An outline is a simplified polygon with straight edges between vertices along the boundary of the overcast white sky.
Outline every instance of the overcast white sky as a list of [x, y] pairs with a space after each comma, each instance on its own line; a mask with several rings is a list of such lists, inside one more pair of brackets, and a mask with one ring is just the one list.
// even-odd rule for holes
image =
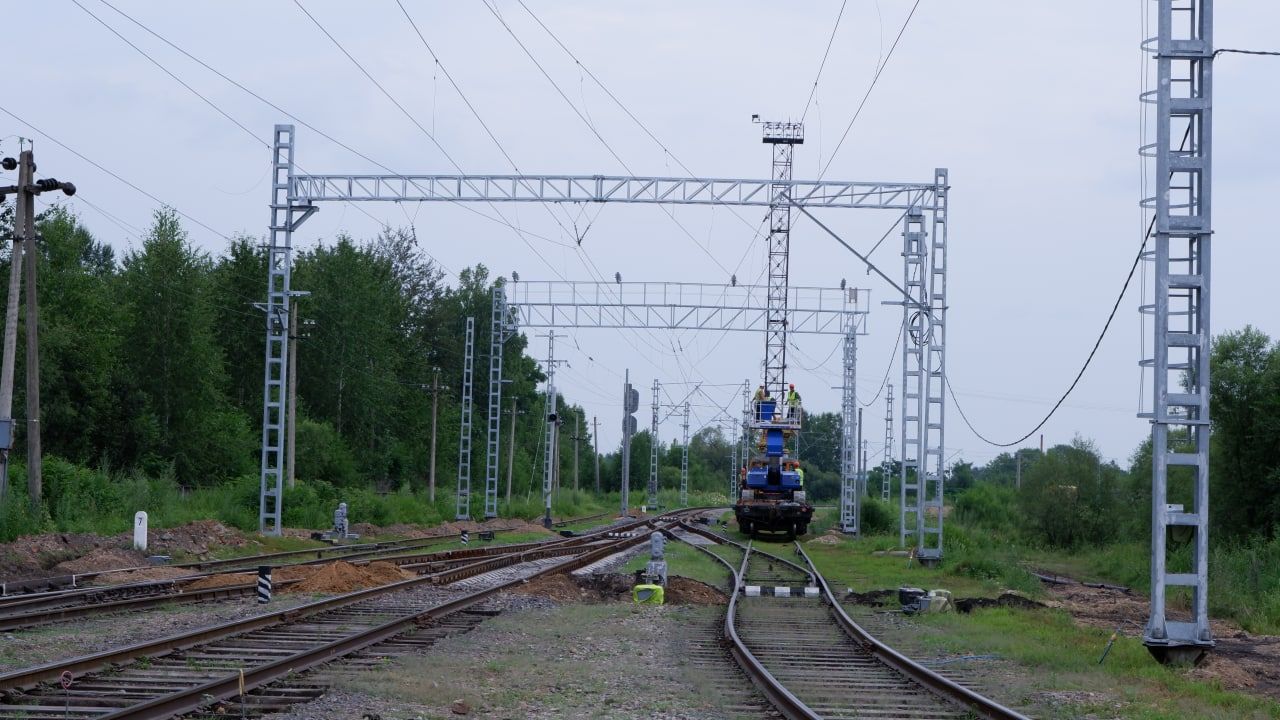
[[[989, 437], [1010, 440], [1030, 429], [1071, 381], [1101, 328], [1140, 243], [1142, 219], [1138, 209], [1142, 12], [1152, 0], [1086, 0], [1077, 3], [923, 0], [853, 130], [826, 173], [830, 179], [929, 182], [935, 167], [949, 167], [951, 184], [949, 377], [971, 420]], [[530, 173], [657, 174], [733, 177], [768, 177], [770, 155], [749, 115], [794, 119], [802, 113], [841, 2], [524, 0], [528, 6], [672, 152], [669, 157], [586, 76], [515, 0], [496, 0], [497, 11], [569, 98], [564, 100], [483, 2], [404, 1], [429, 44], [521, 170]], [[0, 150], [16, 155], [16, 135], [35, 138], [41, 173], [75, 181], [83, 197], [119, 219], [73, 201], [96, 234], [122, 251], [133, 244], [157, 204], [52, 143], [45, 132], [224, 235], [266, 232], [270, 127], [287, 118], [192, 62], [96, 0], [79, 1], [258, 136], [255, 140], [137, 53], [69, 0], [7, 4], [8, 56], [24, 59], [6, 77], [1, 105], [40, 130], [0, 115]], [[457, 172], [439, 150], [288, 0], [165, 3], [111, 0], [121, 10], [291, 113], [396, 171]], [[610, 205], [547, 212], [534, 204], [502, 209], [524, 229], [551, 239], [528, 239], [462, 207], [363, 205], [379, 221], [415, 227], [425, 249], [453, 272], [475, 262], [528, 279], [591, 279], [585, 265], [554, 218], [596, 218], [581, 247], [606, 277], [620, 270], [626, 280], [725, 282], [726, 272], [689, 241], [680, 224], [745, 283], [763, 271], [763, 247], [728, 209], [675, 207], [679, 226], [657, 207]], [[1218, 333], [1252, 324], [1277, 337], [1280, 324], [1260, 285], [1280, 259], [1270, 212], [1280, 191], [1274, 135], [1280, 119], [1280, 59], [1228, 55], [1216, 62], [1213, 327]], [[435, 65], [393, 0], [302, 2], [468, 173], [513, 171]], [[558, 344], [571, 366], [558, 371], [562, 392], [600, 417], [604, 443], [616, 441], [623, 368], [644, 388], [652, 381], [756, 382], [764, 344], [757, 334], [637, 334], [624, 342], [617, 331], [585, 330]], [[828, 160], [913, 0], [848, 0], [796, 157], [795, 178], [813, 178]], [[1044, 431], [1047, 446], [1081, 433], [1122, 464], [1148, 431], [1138, 412], [1140, 339], [1136, 280], [1087, 376]], [[858, 392], [865, 401], [878, 392], [901, 317], [878, 304], [892, 292], [810, 222], [797, 217], [792, 240], [792, 284], [834, 286], [843, 278], [874, 292], [869, 335], [860, 340]], [[838, 409], [840, 358], [835, 338], [802, 337], [789, 369], [811, 410]], [[1217, 46], [1277, 50], [1280, 3], [1240, 0], [1217, 5]], [[296, 162], [308, 172], [377, 172], [377, 167], [300, 126]], [[377, 223], [347, 205], [334, 204], [307, 222], [294, 241], [303, 248], [345, 232], [368, 237]], [[822, 219], [865, 252], [897, 214], [826, 210]], [[998, 451], [977, 439], [948, 407], [947, 453], [982, 464]], [[893, 278], [901, 275], [900, 242], [893, 236], [872, 257]], [[866, 409], [873, 459], [881, 448], [883, 401]], [[226, 246], [220, 235], [190, 224], [192, 239], [215, 255]], [[625, 165], [599, 141], [568, 103], [578, 107]], [[731, 387], [708, 390], [719, 403], [730, 402]], [[674, 419], [661, 429], [668, 440], [681, 432]], [[695, 407], [695, 427], [716, 411]], [[741, 215], [754, 225], [763, 214], [752, 208]]]

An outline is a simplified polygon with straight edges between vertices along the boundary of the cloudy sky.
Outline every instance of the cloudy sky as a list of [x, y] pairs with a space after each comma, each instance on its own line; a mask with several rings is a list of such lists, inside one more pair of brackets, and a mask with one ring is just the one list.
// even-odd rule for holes
[[[307, 172], [380, 172], [368, 158], [399, 172], [637, 174], [767, 177], [770, 156], [749, 116], [806, 120], [806, 143], [796, 151], [795, 177], [853, 180], [929, 182], [935, 167], [949, 167], [951, 180], [949, 377], [969, 419], [989, 438], [1011, 441], [1032, 428], [1071, 381], [1100, 331], [1141, 241], [1139, 143], [1144, 11], [1152, 0], [1088, 0], [1076, 3], [922, 0], [888, 63], [884, 61], [915, 0], [589, 2], [568, 0], [403, 1], [438, 64], [394, 0], [241, 0], [171, 3], [110, 0], [53, 0], [7, 5], [8, 56], [23, 59], [5, 76], [0, 151], [16, 155], [17, 136], [34, 138], [41, 172], [79, 185], [75, 206], [98, 236], [121, 251], [135, 245], [159, 199], [188, 215], [192, 240], [215, 255], [233, 233], [264, 234], [267, 223], [269, 143], [272, 125], [292, 115], [350, 147], [351, 151], [299, 126], [296, 161]], [[305, 248], [344, 232], [369, 237], [381, 222], [414, 227], [424, 248], [452, 273], [477, 262], [524, 279], [592, 279], [592, 273], [646, 281], [725, 282], [731, 272], [747, 283], [764, 271], [763, 243], [752, 239], [759, 209], [676, 207], [670, 215], [653, 206], [502, 207], [509, 228], [487, 206], [332, 204], [308, 221], [294, 241]], [[1213, 326], [1218, 333], [1251, 324], [1277, 337], [1280, 325], [1259, 284], [1280, 258], [1269, 213], [1280, 191], [1274, 135], [1280, 116], [1280, 59], [1227, 55], [1216, 63]], [[760, 335], [578, 330], [559, 344], [561, 391], [599, 417], [605, 443], [617, 440], [620, 376], [628, 366], [637, 384], [756, 381], [764, 344]], [[1142, 398], [1137, 277], [1089, 371], [1070, 399], [1043, 429], [1047, 445], [1087, 436], [1122, 465], [1150, 428], [1135, 416]], [[901, 318], [879, 302], [894, 299], [891, 289], [806, 219], [795, 219], [791, 283], [808, 286], [856, 285], [873, 291], [868, 335], [860, 340], [858, 392], [865, 402], [878, 395]], [[840, 360], [835, 337], [797, 337], [789, 373], [812, 409], [837, 409]], [[1255, 0], [1218, 4], [1216, 45], [1270, 50], [1280, 35], [1280, 4]], [[882, 211], [825, 211], [821, 218], [865, 253], [897, 218]], [[947, 454], [981, 463], [999, 452], [972, 434], [948, 405]], [[715, 404], [738, 408], [733, 387], [712, 387], [694, 397], [694, 428], [716, 416]], [[892, 235], [871, 258], [892, 277], [901, 276], [900, 241]], [[874, 463], [882, 445], [883, 400], [865, 409]], [[282, 109], [272, 109], [141, 28], [150, 30]], [[881, 63], [885, 70], [843, 145], [839, 142]], [[844, 11], [812, 102], [806, 105], [841, 5]], [[108, 169], [144, 192], [130, 187], [65, 148]], [[661, 434], [678, 438], [678, 422], [669, 421]], [[672, 400], [683, 399], [687, 386], [672, 385]], [[579, 251], [573, 235], [590, 224]], [[896, 359], [889, 382], [901, 382]]]

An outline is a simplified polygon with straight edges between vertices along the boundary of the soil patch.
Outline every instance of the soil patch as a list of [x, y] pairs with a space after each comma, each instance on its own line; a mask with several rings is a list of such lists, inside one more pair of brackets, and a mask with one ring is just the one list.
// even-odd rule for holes
[[157, 566], [148, 568], [119, 572], [115, 572], [97, 576], [93, 580], [91, 584], [105, 586], [173, 579], [191, 575], [192, 571], [188, 569], [165, 566]]
[[7, 581], [63, 575], [64, 573], [53, 569], [57, 564], [77, 558], [107, 546], [127, 548], [127, 545], [114, 543], [100, 536], [87, 533], [46, 533], [21, 537], [0, 547], [0, 580]]
[[123, 568], [134, 568], [147, 565], [146, 557], [137, 551], [111, 547], [101, 547], [94, 550], [80, 557], [57, 564], [51, 569], [57, 574], [68, 575]]
[[954, 605], [959, 612], [968, 613], [978, 609], [997, 608], [1011, 608], [1029, 610], [1046, 608], [1047, 606], [1018, 594], [1006, 591], [996, 598], [966, 598], [955, 600]]
[[416, 577], [416, 574], [403, 571], [393, 564], [382, 562], [376, 562], [363, 566], [356, 566], [341, 560], [318, 566], [311, 566], [314, 570], [299, 582], [284, 589], [283, 592], [294, 592], [324, 594], [340, 594], [373, 587]]
[[238, 585], [252, 584], [256, 582], [256, 574], [244, 573], [225, 573], [203, 577], [183, 585], [182, 591], [186, 592]]
[[841, 541], [840, 534], [828, 533], [806, 541], [806, 544], [838, 545]]
[[682, 605], [727, 605], [728, 597], [720, 590], [697, 580], [680, 576], [669, 577], [664, 599], [667, 604]]
[[898, 607], [898, 590], [880, 589], [862, 593], [850, 590], [844, 598], [844, 602], [859, 605], [875, 607]]
[[[186, 554], [204, 559], [216, 549], [230, 547], [243, 547], [254, 542], [239, 530], [230, 528], [215, 520], [202, 520], [175, 527], [150, 530], [148, 541], [148, 553], [162, 555]], [[132, 530], [115, 537], [119, 544], [129, 545], [132, 541]]]

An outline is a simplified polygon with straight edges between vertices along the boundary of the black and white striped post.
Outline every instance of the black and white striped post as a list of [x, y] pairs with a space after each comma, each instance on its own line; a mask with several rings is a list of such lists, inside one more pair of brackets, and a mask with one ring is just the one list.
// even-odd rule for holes
[[258, 567], [257, 592], [258, 604], [265, 604], [270, 601], [272, 592], [272, 578], [271, 580], [272, 567], [268, 565]]
[[467, 530], [462, 530], [460, 536], [460, 541], [463, 546], [469, 545], [469, 534]]

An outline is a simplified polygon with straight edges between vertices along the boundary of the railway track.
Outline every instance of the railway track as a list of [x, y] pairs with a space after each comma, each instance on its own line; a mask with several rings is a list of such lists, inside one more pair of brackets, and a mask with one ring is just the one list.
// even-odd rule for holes
[[745, 673], [785, 718], [811, 720], [822, 718], [898, 718], [935, 719], [980, 717], [995, 720], [1027, 720], [1024, 716], [909, 659], [870, 635], [844, 612], [827, 583], [798, 544], [793, 545], [801, 562], [794, 562], [741, 545], [708, 530], [681, 523], [681, 529], [738, 548], [741, 558], [736, 570], [724, 553], [701, 549], [727, 566], [735, 579], [724, 628], [731, 654]]
[[[457, 535], [423, 538], [414, 538], [296, 550], [220, 559], [195, 561], [161, 566], [190, 569], [194, 576], [215, 571], [227, 572], [239, 569], [252, 569], [265, 564], [276, 565], [312, 562], [327, 562], [335, 559], [352, 560], [366, 559], [398, 551], [415, 550], [456, 541]], [[157, 565], [146, 565], [39, 578], [29, 578], [0, 582], [0, 607], [30, 594], [41, 594], [78, 591], [82, 584], [106, 575], [154, 569]], [[612, 513], [603, 513], [558, 521], [555, 526], [559, 527], [606, 517]], [[496, 533], [514, 532], [522, 528], [504, 528], [492, 530]]]
[[[181, 603], [205, 602], [253, 595], [256, 591], [256, 578], [246, 574], [243, 583], [193, 590], [183, 589], [186, 585], [205, 577], [243, 572], [234, 568], [264, 564], [269, 560], [303, 557], [311, 558], [274, 567], [290, 567], [318, 565], [340, 560], [360, 566], [375, 561], [388, 562], [420, 574], [436, 571], [474, 558], [495, 556], [574, 541], [552, 538], [536, 542], [484, 546], [423, 553], [418, 550], [454, 540], [450, 538], [443, 540], [439, 539], [370, 544], [371, 549], [344, 552], [337, 557], [310, 557], [326, 549], [271, 554], [176, 567], [233, 568], [229, 569], [208, 569], [182, 577], [109, 586], [95, 586], [0, 597], [0, 632], [86, 617]], [[277, 580], [275, 588], [287, 588], [298, 580]]]
[[[315, 697], [315, 686], [276, 682], [344, 656], [354, 656], [385, 643], [402, 649], [441, 635], [438, 628], [448, 625], [465, 626], [470, 620], [447, 619], [465, 612], [499, 592], [537, 576], [587, 565], [645, 540], [643, 535], [606, 539], [604, 531], [525, 551], [480, 559], [413, 579], [325, 599], [287, 610], [203, 628], [178, 635], [0, 675], [0, 720], [32, 720], [70, 718], [157, 720], [234, 703], [255, 714]], [[624, 528], [635, 529], [670, 519], [659, 518], [628, 523]], [[73, 679], [68, 690], [52, 683], [67, 674]], [[466, 590], [447, 587], [466, 580]]]

